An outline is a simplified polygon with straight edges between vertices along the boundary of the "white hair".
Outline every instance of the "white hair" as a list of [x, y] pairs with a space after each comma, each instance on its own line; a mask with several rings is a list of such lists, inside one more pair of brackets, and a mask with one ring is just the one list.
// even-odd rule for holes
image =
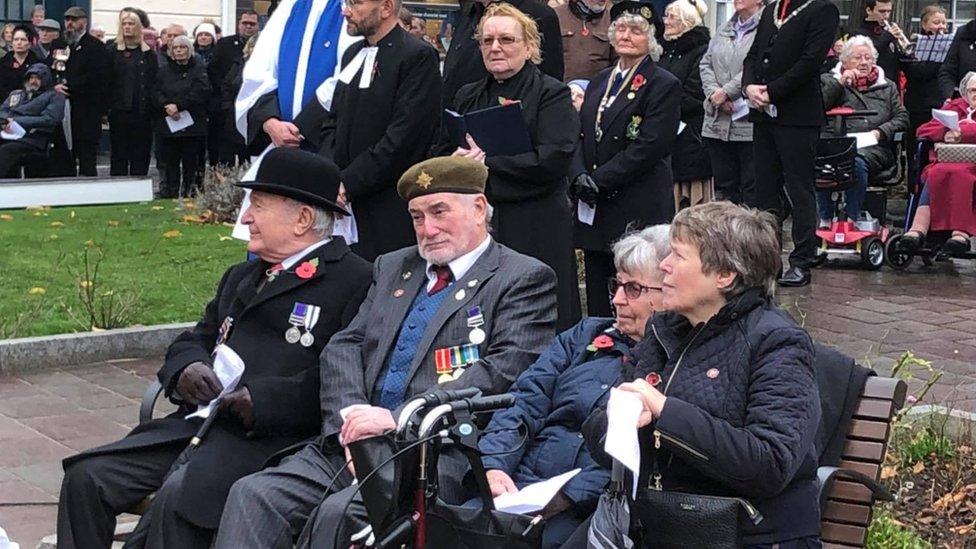
[[486, 210], [485, 222], [486, 226], [490, 226], [491, 221], [493, 217], [494, 209], [492, 205], [487, 201], [487, 197], [482, 194], [459, 194], [462, 201], [469, 207], [473, 207], [479, 196], [485, 196]]
[[632, 276], [649, 276], [657, 270], [661, 261], [670, 254], [670, 224], [659, 224], [626, 234], [613, 244], [614, 268], [619, 272], [624, 272]]
[[861, 35], [857, 35], [848, 39], [845, 43], [839, 55], [840, 62], [844, 62], [850, 59], [854, 52], [854, 48], [860, 46], [867, 47], [876, 61], [878, 57], [878, 53], [872, 41], [869, 37]]
[[616, 49], [616, 31], [619, 25], [624, 25], [637, 28], [643, 31], [648, 36], [648, 53], [653, 61], [657, 62], [662, 54], [663, 49], [659, 44], [654, 34], [654, 27], [644, 18], [636, 14], [628, 13], [624, 13], [611, 22], [608, 31], [609, 40], [612, 46]]
[[188, 37], [184, 35], [180, 35], [173, 38], [169, 45], [169, 53], [172, 58], [172, 51], [175, 46], [182, 45], [188, 48], [190, 57], [194, 56], [195, 50], [194, 45], [192, 40]]
[[970, 71], [965, 74], [962, 78], [959, 85], [959, 92], [964, 98], [966, 93], [966, 88], [970, 80], [976, 75], [976, 71]]
[[313, 231], [319, 234], [321, 238], [326, 238], [332, 235], [334, 226], [335, 214], [330, 211], [323, 208], [312, 206], [314, 217], [314, 222], [312, 228]]

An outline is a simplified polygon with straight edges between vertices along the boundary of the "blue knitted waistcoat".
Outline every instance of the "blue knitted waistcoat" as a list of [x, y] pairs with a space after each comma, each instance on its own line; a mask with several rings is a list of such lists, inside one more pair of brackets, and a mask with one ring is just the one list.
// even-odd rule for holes
[[409, 371], [418, 346], [429, 323], [450, 291], [450, 285], [430, 297], [427, 293], [426, 285], [422, 285], [407, 314], [401, 325], [396, 343], [389, 357], [387, 366], [376, 382], [371, 399], [372, 403], [390, 410], [394, 410], [403, 403], [407, 386]]

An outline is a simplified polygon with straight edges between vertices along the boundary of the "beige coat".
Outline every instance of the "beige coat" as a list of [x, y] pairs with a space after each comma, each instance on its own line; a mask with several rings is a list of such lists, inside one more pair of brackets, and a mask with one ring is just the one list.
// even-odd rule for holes
[[[700, 62], [700, 69], [703, 88], [705, 95], [704, 107], [705, 113], [702, 131], [702, 137], [717, 139], [724, 141], [752, 141], [752, 125], [746, 117], [733, 121], [730, 114], [726, 114], [722, 110], [712, 106], [708, 98], [721, 87], [732, 101], [744, 95], [741, 85], [743, 62], [752, 45], [755, 35], [755, 25], [736, 43], [733, 22], [739, 17], [733, 14], [733, 18], [725, 22], [716, 32], [711, 40], [707, 51]], [[757, 22], [761, 16], [761, 11], [753, 16]]]

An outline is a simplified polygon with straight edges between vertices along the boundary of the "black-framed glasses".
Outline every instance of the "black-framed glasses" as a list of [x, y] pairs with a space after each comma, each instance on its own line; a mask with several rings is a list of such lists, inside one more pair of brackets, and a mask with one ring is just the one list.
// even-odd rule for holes
[[635, 300], [640, 298], [646, 292], [653, 291], [663, 291], [662, 287], [645, 286], [634, 281], [623, 283], [615, 277], [611, 277], [608, 281], [608, 287], [611, 297], [615, 295], [620, 288], [623, 288], [625, 296], [630, 300]]

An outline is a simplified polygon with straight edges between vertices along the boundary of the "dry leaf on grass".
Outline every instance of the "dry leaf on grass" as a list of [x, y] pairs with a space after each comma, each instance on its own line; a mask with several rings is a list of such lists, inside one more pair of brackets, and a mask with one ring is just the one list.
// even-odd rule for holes
[[33, 287], [29, 289], [28, 293], [31, 295], [43, 295], [46, 293], [46, 289], [42, 287]]
[[171, 231], [167, 231], [162, 234], [163, 238], [165, 238], [169, 239], [178, 237], [182, 236], [182, 233], [178, 230], [169, 230]]
[[893, 466], [885, 466], [882, 470], [880, 477], [882, 480], [886, 480], [896, 477], [898, 471], [897, 467]]
[[923, 462], [919, 461], [913, 466], [912, 471], [914, 474], [918, 474], [925, 470], [925, 466]]
[[151, 209], [153, 211], [159, 211], [165, 209], [163, 208], [165, 207], [156, 205], [157, 206], [152, 206]]
[[56, 228], [60, 228], [65, 226], [64, 222], [56, 221], [50, 223], [50, 227]]
[[219, 240], [219, 241], [223, 242], [224, 241], [228, 241], [232, 240], [232, 237], [228, 236], [218, 236]]
[[12, 221], [13, 220], [13, 216], [9, 214], [0, 214], [0, 220], [8, 221]]
[[110, 227], [118, 227], [120, 223], [118, 220], [109, 220], [106, 224]]

